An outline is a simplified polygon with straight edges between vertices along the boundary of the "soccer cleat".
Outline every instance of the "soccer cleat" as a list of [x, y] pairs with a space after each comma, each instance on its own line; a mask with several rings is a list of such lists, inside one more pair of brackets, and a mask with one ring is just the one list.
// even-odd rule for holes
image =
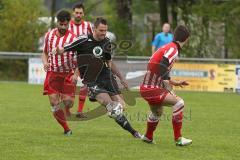
[[72, 135], [72, 131], [70, 130], [66, 131], [64, 131], [64, 135], [67, 136], [68, 136]]
[[150, 144], [154, 144], [156, 143], [152, 140], [154, 139], [151, 139], [147, 138], [144, 134], [141, 139], [142, 139], [143, 142]]
[[86, 118], [88, 117], [81, 112], [77, 112], [76, 115], [77, 118]]
[[136, 131], [133, 135], [134, 138], [142, 139], [143, 136], [138, 132]]
[[176, 142], [176, 146], [186, 146], [192, 144], [192, 140], [191, 139], [187, 139], [183, 137], [182, 137], [178, 138], [178, 140]]

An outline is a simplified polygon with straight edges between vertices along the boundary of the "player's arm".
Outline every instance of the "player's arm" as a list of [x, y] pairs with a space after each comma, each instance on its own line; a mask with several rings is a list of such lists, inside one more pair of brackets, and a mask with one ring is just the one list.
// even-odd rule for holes
[[124, 88], [128, 89], [128, 85], [127, 82], [124, 77], [123, 77], [121, 73], [115, 64], [111, 59], [112, 59], [112, 49], [110, 41], [108, 41], [106, 45], [107, 46], [109, 46], [105, 48], [106, 50], [106, 54], [104, 54], [104, 58], [107, 62], [108, 67], [111, 69], [112, 73], [118, 77], [121, 83], [124, 87]]
[[74, 73], [71, 77], [71, 81], [74, 83], [77, 83], [78, 79], [78, 75], [79, 77], [80, 73], [77, 67], [74, 71]]
[[48, 44], [47, 46], [48, 42], [48, 38], [49, 34], [48, 32], [45, 36], [44, 41], [43, 53], [42, 53], [41, 57], [44, 69], [44, 70], [46, 73], [49, 67], [48, 58]]
[[48, 58], [48, 54], [45, 52], [43, 52], [41, 58], [42, 58], [43, 68], [44, 66], [44, 70], [46, 73], [49, 67]]
[[186, 81], [181, 81], [169, 80], [169, 82], [171, 85], [183, 87], [184, 86], [188, 85], [190, 84]]
[[160, 63], [159, 66], [160, 70], [160, 74], [162, 78], [164, 81], [165, 82], [170, 84], [171, 85], [183, 87], [185, 85], [189, 85], [188, 82], [184, 81], [177, 81], [170, 79], [169, 72], [170, 72], [169, 67], [170, 66], [169, 61], [166, 57], [163, 57], [163, 58]]
[[77, 49], [81, 47], [83, 43], [83, 42], [87, 41], [87, 38], [84, 38], [80, 37], [74, 41], [73, 42], [68, 44], [63, 47], [57, 46], [55, 51], [54, 49], [54, 53], [57, 54], [63, 54], [65, 52], [69, 51], [73, 51], [73, 52], [77, 51]]
[[189, 85], [188, 82], [184, 81], [179, 81], [171, 80], [169, 75], [170, 69], [169, 69], [170, 67], [170, 63], [172, 63], [168, 61], [170, 61], [168, 57], [168, 55], [171, 55], [172, 53], [177, 54], [177, 52], [175, 52], [173, 48], [170, 48], [165, 54], [160, 62], [159, 67], [161, 77], [163, 80], [171, 85], [183, 87], [185, 85]]
[[113, 73], [115, 75], [118, 77], [121, 83], [124, 87], [124, 88], [129, 89], [128, 84], [126, 80], [122, 75], [118, 68], [115, 64], [115, 63], [111, 61], [107, 62], [110, 63], [108, 65], [110, 66]]

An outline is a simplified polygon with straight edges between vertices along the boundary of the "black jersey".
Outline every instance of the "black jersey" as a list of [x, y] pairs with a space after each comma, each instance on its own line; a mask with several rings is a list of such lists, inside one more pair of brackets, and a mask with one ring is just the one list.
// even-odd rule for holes
[[82, 82], [86, 83], [90, 83], [94, 81], [98, 81], [104, 77], [109, 76], [111, 73], [109, 66], [107, 65], [107, 61], [111, 60], [111, 52], [112, 54], [110, 39], [106, 38], [100, 41], [96, 41], [93, 37], [93, 35], [90, 35], [86, 36], [81, 36], [75, 41], [65, 46], [64, 49], [66, 51], [76, 51], [77, 53], [77, 64], [81, 74], [81, 77], [85, 80]]

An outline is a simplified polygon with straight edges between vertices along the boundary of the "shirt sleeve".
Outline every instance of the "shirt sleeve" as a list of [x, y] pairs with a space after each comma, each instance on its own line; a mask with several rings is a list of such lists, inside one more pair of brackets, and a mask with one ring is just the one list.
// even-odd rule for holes
[[104, 47], [105, 52], [104, 57], [105, 60], [111, 60], [112, 58], [112, 46], [109, 40]]
[[169, 75], [169, 69], [168, 69], [170, 65], [168, 59], [165, 57], [164, 56], [162, 60], [161, 60], [159, 65], [160, 75], [162, 78], [163, 79], [168, 79]]
[[73, 51], [74, 52], [78, 50], [78, 48], [80, 48], [83, 44], [86, 40], [87, 42], [87, 38], [82, 38], [84, 37], [79, 36], [76, 40], [71, 43], [70, 43], [65, 46], [64, 47], [64, 51]]
[[45, 34], [44, 41], [43, 51], [44, 53], [48, 53], [48, 44], [49, 32]]
[[92, 34], [93, 33], [92, 26], [90, 22], [88, 22], [87, 32], [89, 32], [86, 34]]

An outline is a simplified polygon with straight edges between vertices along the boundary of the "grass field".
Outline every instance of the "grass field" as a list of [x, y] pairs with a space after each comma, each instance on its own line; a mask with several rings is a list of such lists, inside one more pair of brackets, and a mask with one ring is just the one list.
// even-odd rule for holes
[[[170, 119], [171, 111], [170, 107], [165, 109], [165, 115], [162, 119], [155, 135], [156, 145], [149, 145], [133, 138], [126, 132], [122, 130], [110, 119], [106, 115], [89, 121], [85, 121], [69, 122], [74, 134], [70, 137], [66, 137], [62, 134], [62, 130], [55, 121], [51, 114], [48, 98], [42, 95], [42, 86], [30, 85], [23, 83], [0, 83], [0, 159], [3, 160], [89, 160], [97, 160], [116, 159], [127, 160], [131, 159], [136, 160], [171, 160], [175, 159], [180, 160], [235, 160], [240, 159], [240, 122], [239, 118], [240, 112], [239, 95], [228, 93], [207, 93], [183, 92], [177, 93], [185, 99], [186, 109], [183, 132], [185, 136], [193, 139], [193, 145], [181, 148], [175, 146], [173, 142], [172, 128]], [[138, 99], [136, 106], [128, 107], [127, 116], [131, 119], [132, 125], [142, 133], [145, 131], [145, 121], [148, 110], [147, 104], [141, 99]], [[85, 109], [93, 109], [96, 104], [87, 102]], [[74, 110], [76, 110], [76, 104]]]

